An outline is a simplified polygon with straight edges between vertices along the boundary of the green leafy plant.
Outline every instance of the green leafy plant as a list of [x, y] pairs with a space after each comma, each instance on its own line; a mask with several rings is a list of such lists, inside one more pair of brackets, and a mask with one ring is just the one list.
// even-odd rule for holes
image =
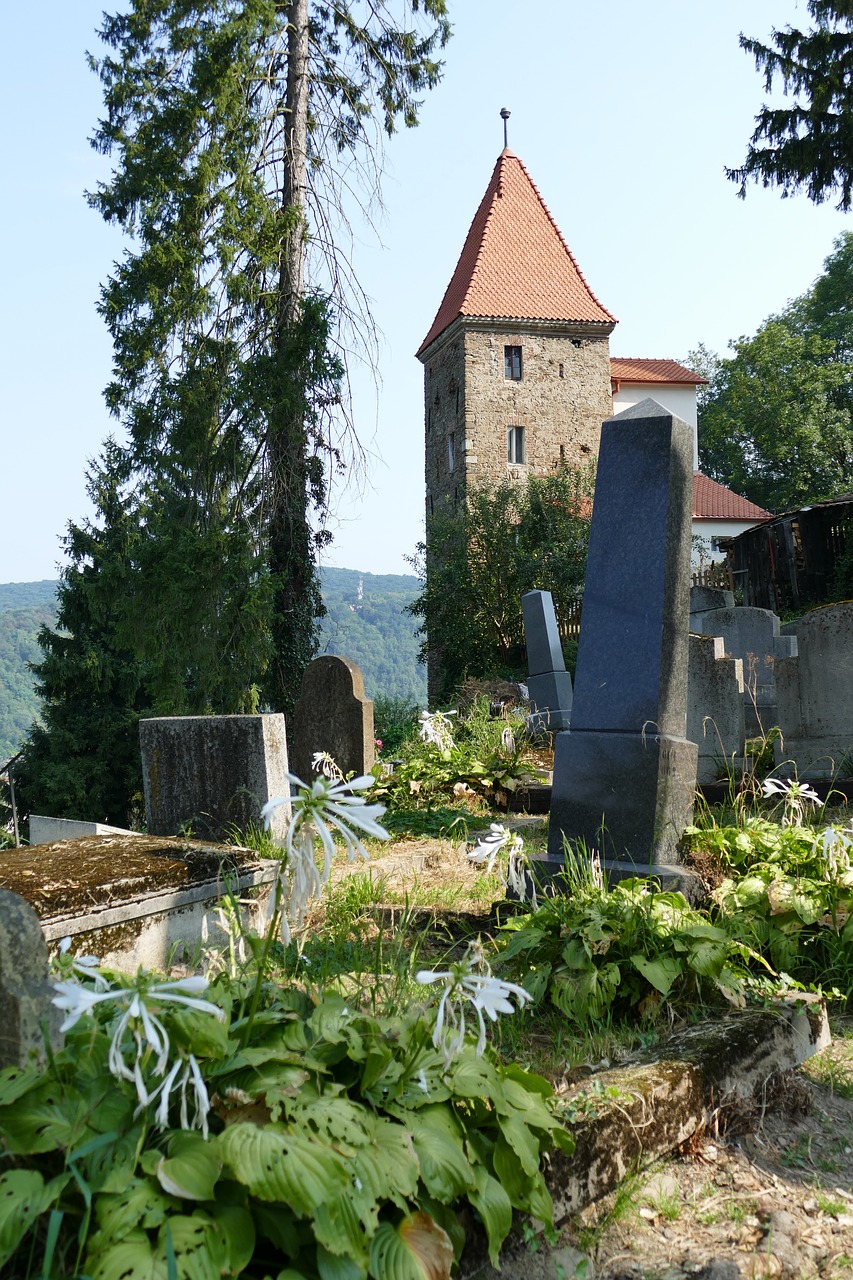
[[853, 831], [832, 825], [821, 830], [794, 825], [783, 826], [758, 815], [738, 826], [689, 827], [684, 835], [687, 849], [714, 853], [727, 876], [713, 892], [721, 922], [736, 930], [751, 947], [762, 952], [775, 968], [786, 971], [799, 981], [839, 986], [848, 996], [853, 990], [853, 866], [851, 862]]
[[691, 907], [680, 893], [658, 891], [649, 880], [629, 879], [608, 890], [603, 885], [576, 881], [571, 893], [544, 899], [536, 911], [508, 920], [500, 931], [498, 971], [512, 973], [537, 1001], [547, 998], [580, 1028], [610, 1016], [652, 1016], [668, 1005], [684, 1007], [724, 1000], [741, 1005], [748, 980], [747, 962], [758, 958], [724, 926], [712, 923], [706, 914]]
[[342, 784], [319, 776], [309, 788], [295, 779], [291, 818], [264, 937], [240, 933], [236, 903], [225, 903], [219, 923], [229, 943], [212, 983], [202, 976], [163, 980], [142, 970], [132, 979], [103, 972], [94, 957], [72, 957], [67, 942], [59, 950], [55, 1003], [65, 1012], [63, 1047], [48, 1049], [48, 1065], [0, 1072], [0, 1266], [17, 1276], [52, 1275], [107, 1280], [278, 1276], [280, 1280], [447, 1280], [465, 1237], [458, 1211], [466, 1203], [480, 1216], [494, 1263], [517, 1209], [552, 1226], [553, 1210], [541, 1168], [543, 1155], [554, 1145], [570, 1150], [572, 1141], [551, 1107], [548, 1081], [499, 1060], [487, 1042], [487, 1024], [529, 998], [526, 992], [494, 976], [479, 945], [444, 971], [421, 970], [412, 985], [422, 998], [401, 1000], [399, 983], [390, 1007], [364, 1000], [364, 989], [332, 990], [308, 980], [283, 984], [275, 966], [310, 901], [326, 884], [336, 833], [351, 855], [362, 848], [357, 831], [380, 835], [381, 807], [365, 805], [366, 777]]

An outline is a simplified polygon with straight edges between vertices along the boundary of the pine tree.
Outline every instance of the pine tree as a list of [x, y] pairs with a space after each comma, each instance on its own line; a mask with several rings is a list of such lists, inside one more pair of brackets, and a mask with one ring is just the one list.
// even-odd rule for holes
[[341, 187], [369, 152], [374, 130], [417, 123], [418, 93], [436, 84], [441, 68], [434, 55], [450, 36], [443, 0], [399, 0], [407, 23], [394, 23], [394, 3], [308, 0], [133, 0], [127, 13], [106, 17], [101, 35], [112, 53], [96, 63], [107, 107], [93, 143], [116, 160], [112, 178], [89, 198], [94, 207], [133, 236], [132, 246], [102, 291], [101, 309], [114, 341], [114, 371], [106, 402], [129, 432], [128, 457], [150, 520], [140, 552], [146, 590], [130, 628], [138, 654], [151, 666], [159, 710], [235, 711], [253, 704], [265, 669], [265, 698], [276, 710], [289, 707], [314, 648], [320, 603], [312, 515], [326, 508], [328, 472], [347, 456], [347, 441], [337, 438], [343, 370], [338, 350], [341, 323], [353, 310], [352, 296], [337, 287], [351, 272], [338, 242]]
[[727, 177], [740, 184], [740, 195], [744, 196], [747, 182], [754, 179], [766, 187], [779, 186], [784, 197], [802, 190], [817, 204], [839, 193], [838, 209], [847, 211], [853, 201], [853, 4], [848, 0], [808, 0], [807, 9], [815, 25], [810, 29], [773, 29], [769, 44], [741, 35], [739, 44], [755, 58], [756, 68], [764, 72], [765, 89], [769, 94], [777, 80], [794, 101], [789, 107], [761, 106], [743, 167], [727, 170]]
[[129, 826], [135, 796], [142, 790], [137, 719], [150, 708], [141, 666], [120, 637], [125, 602], [135, 589], [133, 561], [140, 530], [138, 505], [124, 493], [124, 471], [121, 450], [109, 441], [100, 462], [89, 470], [87, 490], [96, 510], [98, 523], [69, 524], [64, 546], [68, 562], [63, 569], [57, 594], [56, 628], [43, 627], [38, 637], [43, 659], [33, 666], [41, 708], [41, 724], [35, 724], [22, 747], [23, 755], [16, 768], [16, 782], [22, 811]]

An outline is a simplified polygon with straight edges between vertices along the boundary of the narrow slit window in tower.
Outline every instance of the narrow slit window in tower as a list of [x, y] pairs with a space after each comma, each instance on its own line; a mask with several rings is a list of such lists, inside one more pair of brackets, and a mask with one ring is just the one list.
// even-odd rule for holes
[[505, 369], [505, 378], [517, 381], [522, 380], [522, 350], [521, 346], [511, 346], [507, 345], [504, 347]]

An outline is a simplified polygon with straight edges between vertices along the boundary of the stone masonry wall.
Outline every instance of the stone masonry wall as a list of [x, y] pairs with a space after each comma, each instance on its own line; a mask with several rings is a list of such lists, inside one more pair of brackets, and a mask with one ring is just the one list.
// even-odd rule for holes
[[[531, 474], [547, 475], [562, 461], [575, 468], [596, 459], [602, 421], [612, 414], [609, 337], [479, 329], [466, 326], [434, 353], [425, 368], [425, 413], [427, 513], [443, 500], [463, 500], [468, 484], [496, 485], [506, 478], [522, 480]], [[506, 431], [509, 426], [524, 427], [526, 455], [525, 465], [508, 465]], [[505, 376], [504, 346], [522, 347], [522, 378], [517, 382]]]

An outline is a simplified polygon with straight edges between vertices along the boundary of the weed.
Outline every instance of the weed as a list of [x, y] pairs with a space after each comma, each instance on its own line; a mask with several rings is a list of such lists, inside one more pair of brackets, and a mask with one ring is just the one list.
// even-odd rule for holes
[[817, 1186], [815, 1188], [815, 1199], [821, 1212], [832, 1217], [837, 1217], [847, 1212], [849, 1205], [844, 1201], [833, 1197], [821, 1188]]

